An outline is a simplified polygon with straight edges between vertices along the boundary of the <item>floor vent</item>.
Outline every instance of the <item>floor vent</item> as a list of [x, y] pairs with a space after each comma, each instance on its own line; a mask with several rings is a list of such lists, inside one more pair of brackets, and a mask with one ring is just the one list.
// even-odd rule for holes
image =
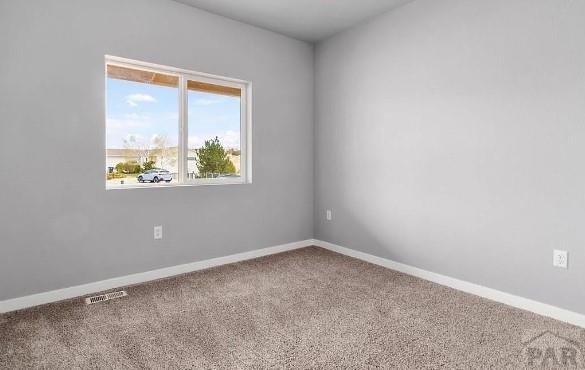
[[126, 291], [117, 291], [115, 292], [107, 293], [102, 295], [90, 297], [86, 298], [85, 300], [87, 305], [102, 302], [113, 299], [123, 297], [128, 295]]

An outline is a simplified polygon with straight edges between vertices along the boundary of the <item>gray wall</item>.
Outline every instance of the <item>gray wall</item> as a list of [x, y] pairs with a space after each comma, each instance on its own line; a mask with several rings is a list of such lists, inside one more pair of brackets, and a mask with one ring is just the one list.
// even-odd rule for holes
[[[45, 1], [0, 1], [0, 161], [4, 179], [0, 183], [0, 300], [309, 238], [316, 237], [404, 263], [585, 313], [585, 297], [580, 285], [585, 279], [585, 208], [583, 159], [585, 155], [585, 3], [581, 1], [535, 0], [420, 0], [319, 44], [315, 54], [317, 121], [313, 126], [313, 51], [310, 45], [165, 0]], [[104, 161], [104, 53], [249, 80], [254, 83], [254, 183], [250, 185], [104, 191], [103, 169]], [[565, 271], [551, 267], [553, 247], [570, 251], [570, 269]], [[163, 223], [165, 240], [152, 241], [152, 226]], [[324, 221], [325, 208], [334, 210], [334, 221]]]
[[[313, 232], [313, 46], [166, 0], [82, 1], [77, 0], [37, 1], [1, 0], [0, 5], [0, 157], [2, 172], [0, 199], [0, 300], [220, 256], [311, 238]], [[246, 185], [105, 191], [103, 170], [105, 133], [104, 92], [104, 54], [108, 54], [248, 80], [253, 82], [253, 176], [254, 184]], [[164, 224], [164, 240], [155, 243], [152, 235], [155, 224]]]
[[[316, 237], [372, 254], [558, 306], [585, 314], [585, 157], [585, 1], [560, 0], [419, 0], [323, 42], [316, 48]], [[552, 248], [569, 250], [569, 270], [554, 269], [552, 265]], [[325, 222], [325, 208], [332, 208], [334, 220]]]

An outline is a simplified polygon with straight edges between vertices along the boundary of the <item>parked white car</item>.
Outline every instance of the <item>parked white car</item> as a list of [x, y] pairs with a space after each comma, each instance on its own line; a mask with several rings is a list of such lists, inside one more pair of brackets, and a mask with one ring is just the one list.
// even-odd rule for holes
[[137, 179], [139, 183], [148, 182], [158, 183], [164, 181], [168, 183], [172, 181], [172, 175], [168, 170], [160, 169], [152, 169], [138, 175]]

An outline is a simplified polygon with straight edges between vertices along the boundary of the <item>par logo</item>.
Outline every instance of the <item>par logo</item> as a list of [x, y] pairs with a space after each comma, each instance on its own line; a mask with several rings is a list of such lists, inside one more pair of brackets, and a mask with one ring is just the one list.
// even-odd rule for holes
[[581, 330], [569, 331], [558, 333], [546, 330], [538, 333], [533, 333], [526, 335], [523, 344], [523, 354], [527, 365], [532, 367], [562, 369], [566, 368], [571, 369], [585, 369], [585, 359], [583, 349], [583, 341], [585, 338], [585, 332]]

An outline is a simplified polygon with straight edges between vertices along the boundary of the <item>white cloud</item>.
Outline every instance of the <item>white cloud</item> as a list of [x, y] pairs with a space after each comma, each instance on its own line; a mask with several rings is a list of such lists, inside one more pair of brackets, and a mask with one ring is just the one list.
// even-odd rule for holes
[[178, 120], [179, 116], [179, 113], [177, 112], [166, 112], [168, 113], [164, 113], [162, 116], [163, 119], [174, 120]]
[[126, 101], [128, 105], [134, 107], [138, 106], [139, 103], [146, 102], [152, 103], [156, 102], [156, 99], [150, 95], [144, 94], [131, 94], [126, 97]]
[[107, 118], [107, 131], [123, 130], [131, 128], [145, 127], [150, 124], [145, 120], [136, 119], [128, 118]]
[[[227, 131], [222, 134], [224, 135], [218, 135], [220, 142], [225, 149], [240, 149], [240, 137], [239, 133], [231, 130]], [[189, 148], [198, 148], [204, 145], [204, 141], [212, 138], [208, 138], [204, 139], [198, 136], [189, 136], [189, 140], [188, 144]]]
[[207, 124], [211, 125], [228, 124], [236, 122], [239, 123], [239, 115], [221, 114], [207, 114], [195, 111], [196, 110], [190, 110], [188, 113], [189, 120], [203, 121]]
[[123, 117], [129, 120], [137, 120], [141, 121], [150, 119], [150, 117], [148, 115], [144, 114], [139, 114], [134, 112], [132, 113], [127, 113], [123, 115]]
[[220, 136], [220, 140], [222, 144], [225, 148], [232, 148], [232, 149], [241, 147], [240, 146], [240, 136], [237, 132], [229, 130], [230, 131], [226, 131], [222, 138]]
[[197, 148], [201, 147], [204, 143], [204, 140], [201, 138], [197, 136], [189, 136], [188, 139], [188, 147], [191, 148]]
[[220, 100], [211, 99], [199, 98], [194, 101], [194, 105], [201, 106], [207, 106], [218, 103], [219, 101]]

